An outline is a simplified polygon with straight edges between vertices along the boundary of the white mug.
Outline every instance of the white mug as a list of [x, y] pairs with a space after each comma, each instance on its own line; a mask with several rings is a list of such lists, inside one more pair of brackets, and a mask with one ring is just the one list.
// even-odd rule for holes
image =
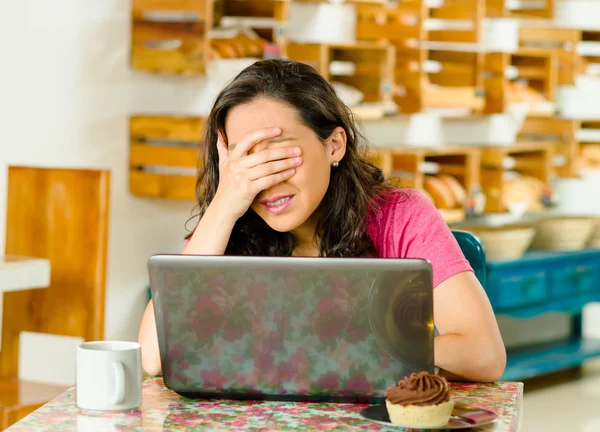
[[142, 397], [142, 382], [141, 349], [140, 344], [132, 342], [100, 341], [83, 343], [77, 348], [77, 378], [76, 393], [77, 405], [81, 410], [98, 411], [129, 411], [137, 409], [141, 405]]

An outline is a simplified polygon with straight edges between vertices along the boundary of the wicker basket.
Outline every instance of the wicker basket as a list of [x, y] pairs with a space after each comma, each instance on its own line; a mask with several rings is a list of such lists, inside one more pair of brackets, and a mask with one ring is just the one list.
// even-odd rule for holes
[[594, 230], [590, 240], [587, 247], [600, 249], [600, 217], [595, 220]]
[[593, 233], [595, 226], [595, 222], [594, 218], [584, 217], [558, 217], [539, 220], [536, 225], [537, 233], [532, 243], [532, 248], [540, 250], [563, 251], [577, 251], [585, 248]]
[[466, 231], [470, 231], [480, 239], [485, 249], [487, 260], [494, 261], [515, 260], [521, 258], [530, 245], [536, 233], [535, 228], [527, 226], [516, 226], [511, 226], [490, 227], [480, 226], [476, 226], [461, 228]]

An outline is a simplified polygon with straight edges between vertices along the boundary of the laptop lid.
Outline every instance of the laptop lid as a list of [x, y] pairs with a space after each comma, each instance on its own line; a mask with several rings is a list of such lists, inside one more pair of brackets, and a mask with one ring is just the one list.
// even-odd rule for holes
[[348, 258], [281, 258], [173, 255], [156, 255], [149, 259], [149, 272], [165, 386], [180, 394], [190, 397], [218, 397], [287, 400], [363, 400], [383, 397], [387, 387], [410, 373], [423, 370], [433, 373], [433, 293], [431, 264], [423, 260]]

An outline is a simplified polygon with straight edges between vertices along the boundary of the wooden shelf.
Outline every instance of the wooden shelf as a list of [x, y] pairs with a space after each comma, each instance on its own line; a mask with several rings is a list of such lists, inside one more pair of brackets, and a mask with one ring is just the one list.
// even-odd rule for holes
[[575, 81], [575, 77], [585, 71], [585, 62], [583, 57], [577, 53], [577, 48], [584, 39], [584, 32], [574, 29], [550, 28], [536, 26], [532, 27], [522, 26], [519, 31], [520, 45], [520, 53], [524, 55], [540, 55], [549, 54], [555, 56], [558, 64], [558, 85], [573, 85]]
[[202, 131], [204, 124], [204, 119], [200, 117], [170, 116], [133, 116], [130, 120], [130, 135], [129, 184], [130, 192], [134, 195], [145, 197], [195, 200], [199, 147], [202, 137]]
[[352, 44], [332, 44], [288, 43], [287, 52], [289, 58], [313, 65], [327, 79], [331, 79], [330, 64], [334, 61], [347, 62], [353, 65], [355, 72], [350, 75], [336, 75], [335, 80], [358, 89], [363, 93], [365, 102], [391, 101], [394, 78], [395, 52], [394, 46], [388, 43], [360, 41]]
[[[527, 117], [519, 134], [519, 139], [542, 142], [546, 145], [554, 147], [554, 157], [552, 165], [552, 171], [561, 177], [574, 177], [578, 175], [577, 163], [577, 159], [579, 152], [579, 144], [577, 140], [577, 132], [579, 128], [580, 122], [573, 120], [556, 117]], [[554, 163], [558, 160], [559, 164]]]
[[498, 17], [532, 19], [551, 19], [554, 15], [554, 0], [486, 0], [486, 15], [489, 17]]
[[[370, 154], [370, 159], [381, 167], [388, 178], [399, 177], [401, 186], [424, 190], [426, 173], [423, 168], [428, 165], [437, 167], [439, 174], [446, 174], [455, 178], [464, 189], [468, 196], [478, 192], [480, 188], [480, 149], [476, 147], [449, 146], [436, 148], [407, 148], [385, 149], [373, 149]], [[464, 220], [466, 215], [465, 207], [447, 209], [439, 209], [441, 214], [448, 223], [455, 223]]]
[[518, 142], [514, 146], [504, 147], [490, 147], [482, 149], [481, 158], [481, 185], [487, 198], [486, 207], [486, 212], [507, 212], [505, 190], [507, 186], [505, 179], [505, 172], [512, 171], [533, 178], [545, 185], [550, 185], [553, 170], [552, 163], [554, 152], [554, 143], [542, 142]]

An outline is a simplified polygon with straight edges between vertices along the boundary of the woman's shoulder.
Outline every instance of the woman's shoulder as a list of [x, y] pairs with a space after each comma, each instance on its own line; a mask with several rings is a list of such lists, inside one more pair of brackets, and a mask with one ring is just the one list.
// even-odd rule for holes
[[375, 204], [372, 209], [371, 217], [378, 220], [386, 219], [392, 216], [395, 218], [401, 217], [402, 219], [409, 220], [416, 214], [421, 215], [425, 213], [432, 213], [437, 214], [437, 210], [428, 198], [418, 190], [407, 188], [396, 188], [384, 192], [378, 195]]

